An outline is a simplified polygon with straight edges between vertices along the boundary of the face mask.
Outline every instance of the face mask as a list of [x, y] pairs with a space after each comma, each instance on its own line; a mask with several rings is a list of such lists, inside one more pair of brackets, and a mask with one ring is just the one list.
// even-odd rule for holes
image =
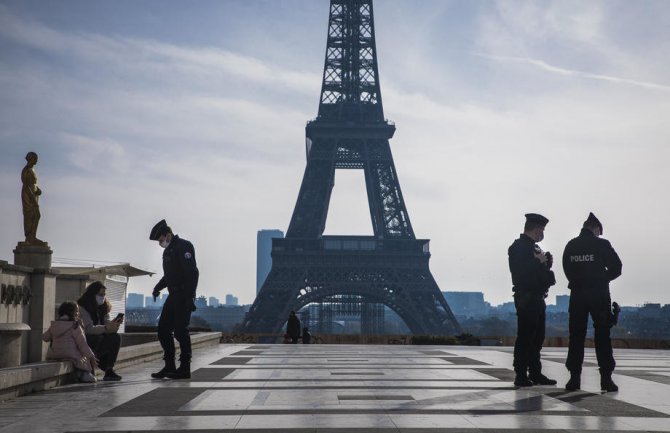
[[166, 239], [163, 241], [159, 242], [159, 244], [161, 247], [165, 249], [169, 245], [170, 241]]
[[105, 297], [103, 296], [99, 296], [99, 294], [96, 298], [97, 305], [103, 305], [105, 300]]

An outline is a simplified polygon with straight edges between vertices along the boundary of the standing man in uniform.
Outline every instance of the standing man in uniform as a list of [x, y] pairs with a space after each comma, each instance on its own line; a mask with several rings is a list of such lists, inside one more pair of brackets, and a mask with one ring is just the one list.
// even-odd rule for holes
[[[163, 249], [163, 267], [164, 275], [156, 285], [152, 293], [154, 300], [159, 296], [162, 289], [167, 288], [169, 294], [163, 306], [158, 325], [158, 337], [164, 352], [165, 367], [159, 371], [150, 375], [154, 378], [161, 379], [167, 377], [173, 379], [181, 379], [190, 378], [190, 366], [192, 351], [188, 326], [190, 322], [191, 314], [196, 310], [195, 301], [196, 291], [199, 275], [196, 263], [194, 248], [190, 242], [175, 235], [164, 219], [151, 228], [150, 239], [158, 242]], [[179, 341], [180, 351], [180, 365], [178, 370], [175, 365], [175, 346], [173, 336]]]
[[508, 249], [509, 266], [513, 283], [514, 301], [517, 313], [517, 336], [514, 349], [514, 364], [515, 376], [514, 385], [522, 387], [535, 385], [554, 385], [558, 382], [545, 376], [541, 372], [540, 354], [545, 336], [545, 315], [546, 305], [544, 300], [547, 295], [549, 287], [555, 284], [555, 278], [552, 270], [553, 258], [549, 252], [544, 253], [536, 243], [542, 241], [544, 237], [544, 232], [548, 219], [538, 214], [531, 213], [525, 214], [526, 220], [523, 232]]
[[289, 335], [292, 344], [297, 344], [300, 334], [301, 325], [300, 321], [296, 315], [295, 311], [290, 311], [289, 316], [287, 322], [287, 334]]
[[610, 337], [610, 328], [614, 323], [608, 283], [621, 275], [622, 262], [608, 240], [600, 238], [603, 232], [602, 223], [590, 212], [578, 237], [569, 241], [565, 248], [563, 256], [563, 268], [569, 283], [569, 287], [571, 291], [569, 307], [569, 349], [566, 364], [571, 376], [565, 387], [569, 391], [581, 389], [581, 372], [584, 355], [584, 344], [587, 328], [588, 314], [593, 318], [595, 349], [601, 377], [601, 389], [608, 392], [617, 392], [618, 388], [611, 378], [615, 365]]

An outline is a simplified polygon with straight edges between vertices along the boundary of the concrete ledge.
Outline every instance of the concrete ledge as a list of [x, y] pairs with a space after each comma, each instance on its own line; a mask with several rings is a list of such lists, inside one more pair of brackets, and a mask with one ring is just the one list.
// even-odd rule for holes
[[46, 361], [48, 362], [32, 363], [17, 367], [7, 368], [0, 369], [0, 401], [6, 400], [30, 393], [40, 391], [64, 384], [73, 382], [75, 380], [74, 373], [74, 369], [71, 362], [67, 361]]
[[[52, 388], [57, 386], [75, 382], [74, 369], [70, 361], [49, 361], [43, 362], [26, 364], [18, 367], [0, 369], [0, 401], [18, 397], [27, 394]], [[121, 347], [115, 369], [121, 369], [125, 367], [151, 361], [162, 358], [163, 352], [160, 343], [156, 341], [132, 346]], [[213, 332], [211, 333], [200, 333], [191, 335], [193, 349], [220, 344], [221, 338], [221, 332]], [[102, 371], [96, 370], [97, 375], [102, 375]]]
[[[151, 361], [158, 359], [162, 359], [163, 355], [162, 349], [158, 341], [123, 347], [120, 350], [115, 369], [120, 369], [128, 366]], [[213, 332], [209, 333], [200, 333], [191, 335], [191, 341], [193, 349], [219, 344], [222, 336], [221, 332]], [[96, 373], [102, 375], [102, 372], [98, 370]], [[177, 354], [179, 354], [179, 349], [177, 343]]]

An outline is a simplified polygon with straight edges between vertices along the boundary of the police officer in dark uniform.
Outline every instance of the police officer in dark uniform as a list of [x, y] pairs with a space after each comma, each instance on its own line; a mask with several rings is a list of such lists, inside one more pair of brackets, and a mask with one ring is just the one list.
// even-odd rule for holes
[[[173, 234], [165, 220], [161, 220], [151, 229], [150, 240], [158, 241], [159, 245], [165, 249], [163, 253], [163, 267], [164, 275], [156, 285], [152, 294], [156, 300], [162, 289], [167, 288], [169, 294], [163, 306], [158, 325], [158, 337], [164, 352], [165, 367], [159, 371], [150, 375], [154, 378], [162, 378], [181, 379], [190, 378], [191, 346], [191, 341], [188, 327], [192, 312], [196, 310], [195, 299], [199, 273], [196, 264], [194, 248], [190, 242]], [[173, 336], [179, 341], [180, 351], [180, 366], [176, 369], [175, 362], [175, 346]]]
[[555, 284], [555, 277], [551, 269], [553, 262], [552, 255], [548, 252], [544, 253], [536, 243], [542, 241], [544, 237], [544, 229], [549, 220], [540, 214], [529, 213], [525, 214], [526, 220], [523, 233], [513, 243], [508, 250], [509, 266], [512, 278], [515, 305], [517, 313], [517, 336], [514, 349], [514, 368], [516, 377], [514, 382], [515, 386], [554, 385], [558, 382], [544, 376], [541, 371], [540, 353], [545, 336], [545, 315], [546, 305], [544, 300], [547, 295], [549, 287]]
[[569, 241], [565, 248], [563, 256], [563, 268], [569, 283], [569, 287], [571, 291], [569, 307], [569, 349], [566, 364], [571, 376], [565, 387], [569, 391], [580, 389], [581, 383], [581, 372], [584, 355], [584, 344], [587, 328], [588, 314], [593, 318], [595, 349], [601, 377], [601, 389], [608, 392], [616, 392], [618, 388], [611, 378], [615, 366], [610, 337], [610, 328], [614, 323], [609, 287], [609, 282], [621, 275], [622, 263], [609, 241], [600, 238], [603, 232], [602, 223], [590, 212], [578, 237]]

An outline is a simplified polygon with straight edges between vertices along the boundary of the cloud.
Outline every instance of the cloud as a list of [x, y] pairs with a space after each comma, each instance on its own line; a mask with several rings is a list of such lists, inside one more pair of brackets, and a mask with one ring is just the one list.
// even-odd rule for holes
[[125, 171], [128, 165], [127, 159], [127, 154], [123, 146], [116, 141], [109, 138], [96, 139], [68, 133], [62, 135], [62, 141], [71, 149], [68, 156], [72, 164], [76, 167], [89, 172], [98, 172], [102, 166], [107, 167], [112, 167], [118, 171]]
[[586, 72], [568, 69], [552, 65], [544, 61], [525, 57], [521, 57], [494, 55], [483, 53], [472, 53], [474, 55], [489, 59], [510, 62], [526, 63], [548, 72], [555, 73], [560, 75], [571, 76], [600, 80], [614, 83], [618, 83], [636, 86], [654, 90], [658, 90], [666, 92], [670, 92], [670, 86], [642, 81]]

